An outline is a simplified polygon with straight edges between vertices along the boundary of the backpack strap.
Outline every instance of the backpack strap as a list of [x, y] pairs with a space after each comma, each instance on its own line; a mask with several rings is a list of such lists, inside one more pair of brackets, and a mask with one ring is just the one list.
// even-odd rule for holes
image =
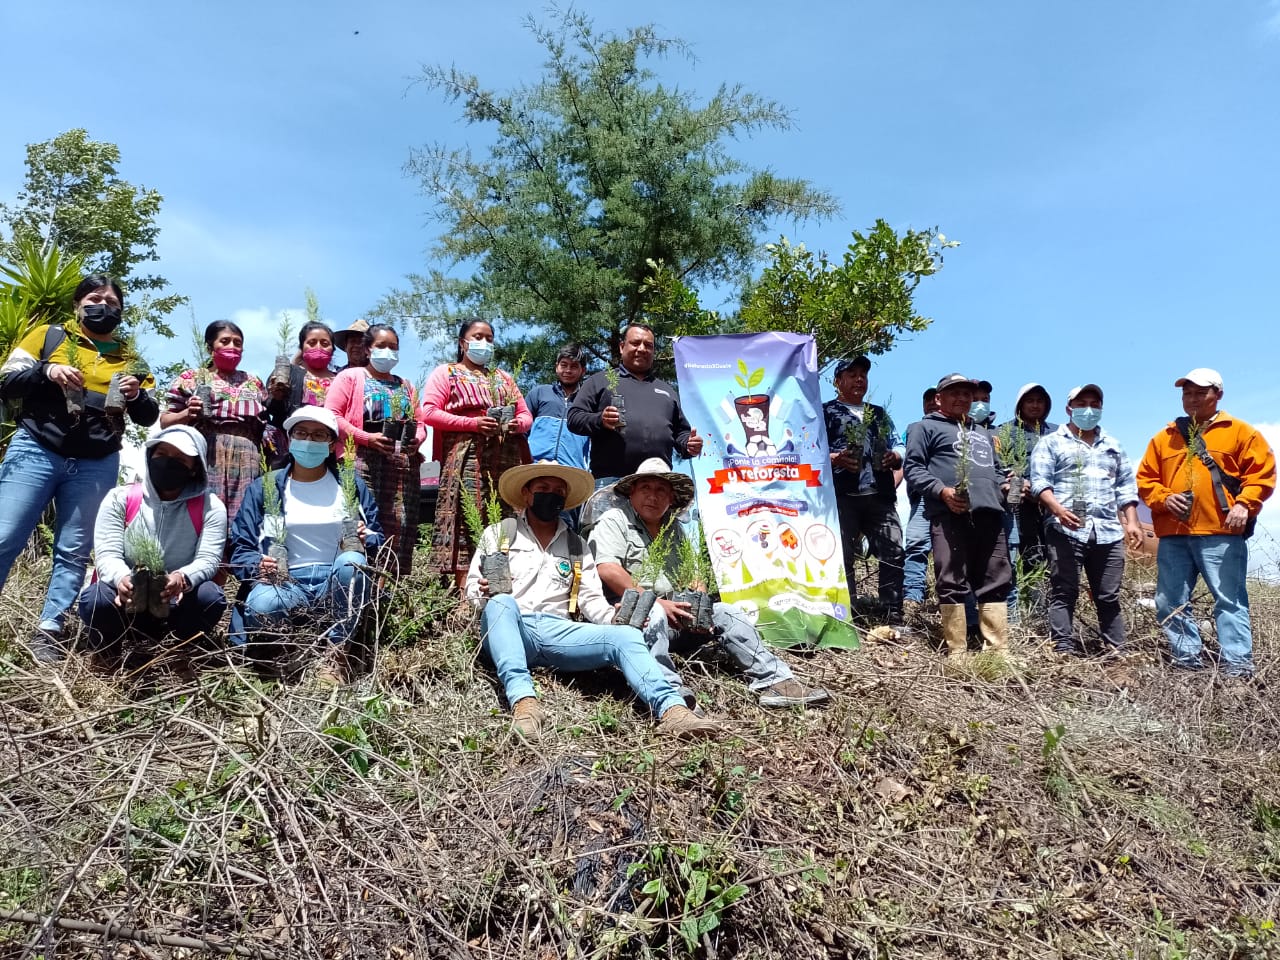
[[504, 554], [509, 554], [511, 544], [516, 536], [517, 522], [516, 518], [512, 517], [508, 517], [503, 519], [500, 524], [500, 532], [499, 549]]
[[566, 529], [570, 550], [571, 576], [568, 604], [568, 612], [571, 619], [580, 620], [579, 594], [581, 584], [583, 559], [589, 548], [584, 540], [572, 530]]
[[[137, 515], [140, 509], [144, 493], [142, 483], [136, 481], [130, 485], [125, 504], [125, 527], [129, 525]], [[202, 535], [204, 523], [204, 507], [205, 497], [187, 499], [186, 504], [189, 516], [197, 537]]]
[[47, 330], [40, 354], [39, 361], [48, 362], [56, 350], [68, 336], [66, 331], [61, 325], [50, 325]]

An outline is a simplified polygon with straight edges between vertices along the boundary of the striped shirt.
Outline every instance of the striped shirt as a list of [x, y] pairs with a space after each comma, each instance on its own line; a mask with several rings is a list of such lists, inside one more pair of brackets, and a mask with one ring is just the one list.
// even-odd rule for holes
[[[1112, 543], [1123, 539], [1124, 532], [1119, 520], [1119, 510], [1128, 505], [1136, 505], [1138, 499], [1134, 469], [1118, 441], [1101, 429], [1096, 430], [1095, 441], [1091, 445], [1073, 433], [1068, 425], [1063, 425], [1037, 442], [1031, 458], [1030, 471], [1032, 495], [1038, 498], [1045, 489], [1051, 489], [1056, 499], [1067, 509], [1076, 512], [1071, 505], [1081, 498], [1088, 504], [1082, 527], [1077, 530], [1062, 529], [1067, 536], [1087, 543], [1094, 536], [1099, 544]], [[1062, 527], [1056, 517], [1050, 517], [1050, 522]]]

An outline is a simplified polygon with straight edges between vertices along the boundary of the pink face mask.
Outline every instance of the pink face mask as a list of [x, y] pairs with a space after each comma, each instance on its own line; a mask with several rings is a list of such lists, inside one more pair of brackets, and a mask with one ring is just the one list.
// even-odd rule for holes
[[242, 350], [234, 348], [218, 348], [213, 351], [212, 356], [213, 363], [216, 369], [222, 372], [233, 372], [238, 366], [242, 357]]
[[302, 357], [307, 366], [312, 369], [317, 369], [326, 367], [329, 365], [333, 355], [333, 350], [324, 348], [308, 348], [302, 351]]

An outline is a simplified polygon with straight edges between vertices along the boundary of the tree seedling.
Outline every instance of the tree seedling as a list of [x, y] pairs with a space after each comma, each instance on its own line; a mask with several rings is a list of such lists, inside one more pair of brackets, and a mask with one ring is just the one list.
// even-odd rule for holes
[[288, 579], [289, 560], [287, 546], [287, 529], [279, 489], [267, 465], [264, 453], [262, 463], [264, 531], [268, 544], [266, 556], [276, 561], [277, 571], [273, 578], [277, 581]]
[[610, 394], [608, 405], [615, 407], [619, 416], [619, 420], [615, 432], [620, 436], [625, 436], [626, 418], [626, 411], [625, 398], [619, 393], [620, 374], [615, 366], [610, 366], [604, 370], [606, 385]]
[[358, 533], [358, 525], [362, 513], [356, 480], [356, 456], [354, 436], [348, 435], [344, 447], [344, 453], [339, 472], [344, 508], [344, 515], [342, 520], [340, 548], [341, 552], [350, 552], [365, 553], [364, 545]]
[[[127, 529], [125, 535], [125, 556], [132, 568], [131, 579], [133, 590], [126, 608], [128, 612], [135, 614], [147, 613], [159, 619], [166, 619], [169, 614], [169, 601], [162, 596], [167, 582], [163, 550], [157, 538], [142, 524], [134, 524]], [[123, 520], [124, 507], [122, 503], [120, 509]]]

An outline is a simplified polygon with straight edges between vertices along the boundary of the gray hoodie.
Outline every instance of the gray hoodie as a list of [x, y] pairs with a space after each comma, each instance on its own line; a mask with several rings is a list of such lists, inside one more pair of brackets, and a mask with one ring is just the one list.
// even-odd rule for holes
[[[226, 509], [218, 497], [208, 491], [204, 466], [207, 449], [203, 436], [191, 426], [177, 425], [160, 431], [148, 439], [145, 446], [147, 453], [160, 442], [173, 440], [180, 430], [198, 449], [198, 477], [175, 500], [163, 501], [154, 489], [147, 471], [143, 470], [143, 498], [128, 528], [148, 531], [160, 542], [164, 555], [166, 573], [183, 572], [194, 588], [214, 576], [222, 559], [227, 533]], [[132, 574], [133, 564], [126, 551], [125, 518], [130, 484], [110, 490], [99, 510], [94, 531], [95, 564], [99, 579], [115, 587], [124, 576]], [[187, 501], [198, 498], [202, 504], [203, 529], [197, 538]]]

